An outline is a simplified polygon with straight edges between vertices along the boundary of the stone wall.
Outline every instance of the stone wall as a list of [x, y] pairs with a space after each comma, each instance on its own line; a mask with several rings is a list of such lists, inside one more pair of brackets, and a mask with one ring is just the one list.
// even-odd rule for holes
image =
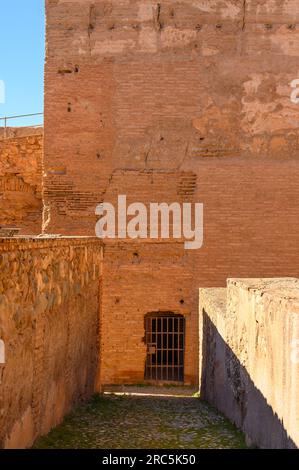
[[42, 166], [43, 144], [43, 128], [7, 128], [5, 137], [3, 129], [0, 129], [0, 225], [8, 226], [12, 226], [20, 229], [20, 234], [37, 234], [41, 233], [42, 227]]
[[246, 433], [249, 444], [264, 448], [297, 448], [299, 444], [299, 404], [298, 400], [299, 378], [299, 279], [229, 279], [227, 289], [200, 289], [199, 303], [200, 323], [200, 372], [202, 397], [210, 402]]
[[63, 417], [71, 408], [82, 400], [87, 398], [95, 391], [98, 366], [99, 280], [101, 273], [102, 249], [99, 241], [92, 239], [20, 239], [0, 240], [1, 271], [0, 320], [0, 338], [5, 344], [5, 364], [0, 366], [0, 448], [23, 448], [31, 445], [37, 436], [47, 433], [51, 428], [59, 423]]

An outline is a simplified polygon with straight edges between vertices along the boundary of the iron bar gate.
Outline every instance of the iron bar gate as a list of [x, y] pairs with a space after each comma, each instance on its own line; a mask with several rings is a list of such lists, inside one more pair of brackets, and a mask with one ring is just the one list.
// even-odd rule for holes
[[151, 314], [145, 317], [145, 339], [147, 347], [147, 353], [145, 369], [145, 380], [155, 381], [176, 382], [184, 382], [184, 360], [185, 338], [185, 320], [183, 316], [170, 313], [164, 313], [162, 314]]

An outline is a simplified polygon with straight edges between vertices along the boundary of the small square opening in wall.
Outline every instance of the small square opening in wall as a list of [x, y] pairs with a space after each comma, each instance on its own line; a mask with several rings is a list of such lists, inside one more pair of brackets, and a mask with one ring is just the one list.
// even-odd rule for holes
[[145, 370], [145, 380], [151, 381], [176, 382], [184, 383], [184, 360], [185, 338], [185, 320], [183, 316], [169, 312], [164, 313], [156, 313], [148, 314], [145, 318], [145, 336], [147, 351]]

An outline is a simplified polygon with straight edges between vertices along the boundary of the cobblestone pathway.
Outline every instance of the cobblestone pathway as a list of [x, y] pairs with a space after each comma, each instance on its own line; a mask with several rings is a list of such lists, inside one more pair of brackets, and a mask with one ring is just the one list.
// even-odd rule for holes
[[204, 402], [197, 398], [176, 392], [168, 397], [167, 392], [162, 396], [148, 395], [145, 390], [139, 393], [127, 395], [109, 394], [102, 396], [96, 396], [86, 405], [80, 407], [67, 417], [61, 425], [55, 429], [47, 436], [39, 439], [35, 444], [35, 448], [118, 448], [129, 449], [143, 448], [147, 449], [156, 448], [176, 448], [180, 449], [197, 448], [245, 448], [244, 436], [224, 418]]

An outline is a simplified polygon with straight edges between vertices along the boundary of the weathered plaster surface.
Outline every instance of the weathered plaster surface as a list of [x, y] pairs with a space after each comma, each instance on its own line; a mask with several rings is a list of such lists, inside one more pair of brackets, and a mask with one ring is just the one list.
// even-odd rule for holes
[[223, 412], [246, 433], [249, 443], [264, 448], [293, 448], [299, 446], [299, 416], [298, 397], [299, 375], [298, 371], [299, 305], [299, 279], [228, 279], [227, 289], [200, 289], [199, 302], [200, 328], [200, 379], [202, 396]]

